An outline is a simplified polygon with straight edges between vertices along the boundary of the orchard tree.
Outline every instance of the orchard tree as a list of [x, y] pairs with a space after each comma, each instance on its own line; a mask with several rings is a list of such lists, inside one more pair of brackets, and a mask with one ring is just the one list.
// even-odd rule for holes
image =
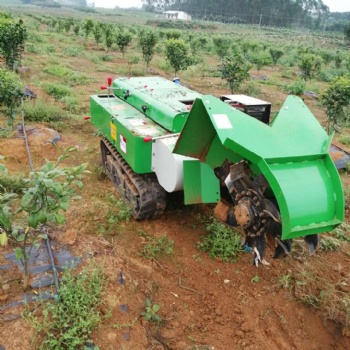
[[98, 48], [100, 41], [101, 43], [103, 33], [102, 31], [102, 27], [100, 22], [94, 22], [94, 25], [92, 31], [97, 46]]
[[284, 53], [281, 49], [277, 49], [271, 48], [269, 49], [269, 53], [271, 57], [273, 65], [276, 65], [278, 61], [284, 54]]
[[17, 113], [18, 108], [21, 104], [21, 100], [23, 97], [23, 85], [19, 79], [18, 75], [13, 72], [8, 70], [4, 68], [0, 68], [0, 106], [3, 107], [3, 113], [7, 118], [7, 122], [9, 126], [13, 126], [13, 121]]
[[122, 53], [123, 56], [123, 58], [127, 48], [128, 47], [132, 40], [132, 36], [130, 32], [128, 31], [124, 31], [124, 29], [119, 29], [118, 33], [116, 35], [116, 43]]
[[193, 59], [189, 55], [190, 48], [183, 40], [179, 39], [168, 39], [165, 44], [165, 49], [166, 57], [170, 64], [174, 69], [176, 77], [178, 70], [185, 70], [193, 63]]
[[312, 79], [320, 70], [322, 65], [322, 59], [321, 57], [314, 54], [308, 53], [304, 54], [302, 54], [299, 60], [298, 65], [301, 71], [301, 75], [305, 82], [308, 80]]
[[25, 46], [25, 42], [27, 38], [27, 32], [22, 20], [20, 20], [16, 23], [13, 19], [6, 15], [0, 13], [0, 55], [5, 58], [6, 64], [9, 69], [14, 70], [16, 66], [20, 61]]
[[94, 21], [90, 18], [89, 18], [85, 20], [82, 27], [85, 33], [85, 40], [87, 39], [90, 34], [93, 30], [94, 26]]
[[230, 39], [223, 37], [214, 37], [213, 40], [213, 42], [216, 52], [221, 59], [223, 59], [223, 57], [227, 56], [231, 45], [231, 43]]
[[350, 20], [348, 24], [344, 29], [345, 38], [350, 42]]
[[155, 52], [155, 48], [158, 40], [157, 36], [155, 32], [150, 30], [149, 31], [145, 30], [141, 30], [139, 34], [139, 43], [142, 52], [143, 58], [146, 64], [146, 68], [148, 69], [150, 61], [151, 61], [153, 57]]
[[112, 45], [114, 41], [114, 29], [112, 25], [110, 24], [104, 24], [103, 27], [103, 29], [104, 43], [106, 47], [106, 51], [108, 52]]
[[265, 66], [270, 64], [271, 63], [271, 59], [269, 55], [267, 53], [263, 52], [260, 52], [250, 55], [249, 61], [254, 64], [255, 64], [258, 71], [259, 71]]
[[80, 24], [79, 22], [75, 22], [74, 26], [73, 27], [74, 34], [77, 36], [79, 36], [80, 28]]
[[[87, 164], [83, 164], [75, 167], [62, 167], [62, 162], [74, 148], [69, 148], [63, 155], [59, 157], [56, 164], [49, 161], [37, 172], [31, 172], [26, 180], [25, 187], [20, 195], [13, 193], [4, 191], [0, 193], [0, 244], [5, 245], [8, 241], [12, 242], [17, 246], [15, 249], [15, 256], [22, 263], [24, 271], [24, 279], [23, 288], [27, 289], [29, 282], [29, 264], [30, 254], [33, 247], [39, 247], [41, 238], [42, 239], [47, 237], [43, 228], [46, 223], [52, 222], [58, 224], [63, 224], [65, 220], [64, 212], [68, 209], [70, 201], [76, 195], [76, 188], [82, 189], [83, 183], [80, 181]], [[6, 167], [1, 163], [0, 170], [6, 174]]]
[[221, 78], [227, 81], [229, 87], [231, 92], [232, 93], [237, 91], [245, 79], [249, 78], [249, 70], [251, 69], [251, 65], [247, 64], [243, 59], [241, 55], [237, 54], [229, 57], [224, 57], [222, 61], [221, 68]]
[[321, 104], [325, 107], [328, 118], [328, 132], [330, 132], [331, 128], [335, 129], [339, 126], [344, 125], [349, 125], [350, 117], [350, 78], [345, 76], [334, 78], [330, 84], [328, 88], [321, 97]]

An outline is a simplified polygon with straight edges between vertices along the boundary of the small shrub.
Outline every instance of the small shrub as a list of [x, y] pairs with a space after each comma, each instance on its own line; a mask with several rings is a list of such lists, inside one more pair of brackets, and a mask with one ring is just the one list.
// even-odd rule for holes
[[330, 82], [334, 79], [344, 75], [346, 74], [346, 70], [345, 69], [337, 68], [325, 68], [320, 71], [317, 76], [318, 80], [326, 82]]
[[239, 254], [242, 250], [241, 241], [240, 235], [224, 224], [219, 222], [215, 219], [212, 219], [212, 222], [206, 225], [206, 230], [210, 233], [206, 236], [202, 236], [201, 241], [197, 243], [197, 248], [202, 251], [209, 252], [209, 256], [214, 259], [219, 258], [226, 262], [234, 262], [238, 260]]
[[293, 71], [290, 69], [284, 69], [282, 72], [281, 76], [284, 78], [291, 79], [292, 79], [293, 75]]
[[249, 81], [244, 87], [242, 91], [242, 93], [246, 94], [246, 95], [254, 97], [258, 97], [261, 93], [261, 90], [256, 82], [252, 81]]
[[288, 94], [297, 95], [303, 95], [305, 91], [305, 82], [300, 79], [297, 80], [291, 84], [287, 84], [283, 85], [282, 90], [287, 92]]

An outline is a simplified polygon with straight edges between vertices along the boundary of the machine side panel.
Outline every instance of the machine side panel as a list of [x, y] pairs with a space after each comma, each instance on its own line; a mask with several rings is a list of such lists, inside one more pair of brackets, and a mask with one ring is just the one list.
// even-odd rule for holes
[[184, 160], [183, 164], [184, 184], [184, 192], [185, 204], [213, 203], [220, 202], [220, 184], [219, 180], [215, 175], [211, 167], [207, 164], [203, 163], [196, 159], [194, 160]]
[[95, 95], [91, 97], [91, 121], [100, 131], [115, 147], [122, 156], [136, 173], [148, 173], [152, 172], [151, 166], [152, 150], [152, 142], [144, 142], [144, 138], [151, 138], [165, 135], [166, 131], [134, 108], [123, 101], [116, 97], [109, 97], [105, 95]]

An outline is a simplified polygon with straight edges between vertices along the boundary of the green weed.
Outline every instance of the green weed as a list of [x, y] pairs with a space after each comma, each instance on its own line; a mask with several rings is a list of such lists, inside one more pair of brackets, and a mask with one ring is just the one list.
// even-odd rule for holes
[[141, 314], [145, 319], [147, 321], [161, 322], [162, 320], [157, 313], [159, 311], [160, 307], [160, 305], [151, 303], [150, 299], [147, 298], [145, 304], [145, 311]]
[[287, 289], [291, 288], [292, 284], [292, 278], [291, 274], [287, 274], [279, 277], [278, 281], [280, 286], [283, 288]]
[[145, 243], [142, 248], [139, 254], [140, 255], [148, 259], [157, 258], [171, 255], [174, 250], [174, 241], [170, 239], [166, 236], [156, 237], [152, 237], [143, 231], [139, 231], [139, 235], [145, 239]]
[[253, 283], [259, 283], [260, 281], [260, 277], [257, 275], [253, 277], [250, 282]]
[[100, 308], [103, 303], [102, 298], [104, 292], [105, 280], [100, 268], [96, 267], [85, 268], [77, 275], [73, 275], [71, 271], [66, 270], [62, 278], [60, 285], [60, 290], [59, 301], [49, 302], [44, 305], [42, 311], [40, 308], [27, 312], [26, 318], [41, 339], [40, 343], [37, 348], [43, 350], [79, 349], [88, 340], [89, 336], [96, 327], [101, 323], [102, 319]]
[[201, 241], [197, 243], [197, 248], [202, 251], [209, 252], [209, 256], [214, 259], [219, 258], [226, 262], [234, 262], [238, 260], [239, 254], [242, 250], [241, 243], [241, 239], [240, 235], [224, 224], [219, 222], [215, 219], [212, 219], [212, 222], [206, 225], [206, 230], [210, 233], [206, 236], [202, 236]]

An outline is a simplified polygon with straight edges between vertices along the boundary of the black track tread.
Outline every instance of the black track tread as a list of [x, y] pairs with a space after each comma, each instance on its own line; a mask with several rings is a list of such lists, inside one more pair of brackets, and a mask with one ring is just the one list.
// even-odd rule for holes
[[[166, 206], [166, 192], [160, 185], [154, 173], [144, 174], [136, 174], [113, 145], [104, 137], [101, 141], [101, 152], [103, 165], [107, 175], [123, 197], [132, 212], [134, 219], [141, 220], [160, 217], [163, 213]], [[132, 190], [132, 192], [137, 192], [137, 195], [130, 199], [125, 196], [125, 188], [115, 182], [112, 174], [110, 174], [106, 168], [102, 147], [105, 147], [107, 154], [110, 154], [120, 167], [122, 171], [126, 176], [125, 186]]]

